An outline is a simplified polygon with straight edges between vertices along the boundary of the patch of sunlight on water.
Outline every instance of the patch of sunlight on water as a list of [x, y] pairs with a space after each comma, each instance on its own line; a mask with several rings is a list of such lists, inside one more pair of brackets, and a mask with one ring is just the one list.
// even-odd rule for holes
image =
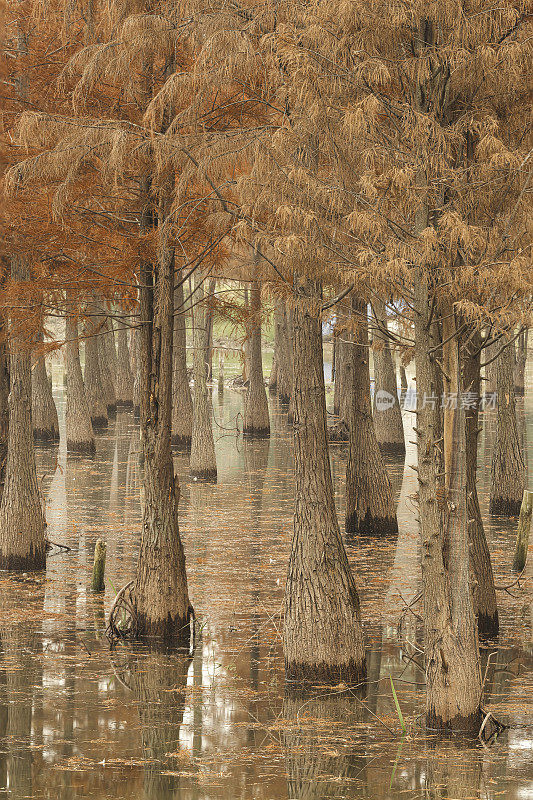
[[[292, 525], [293, 492], [291, 434], [284, 412], [272, 405], [272, 440], [248, 443], [231, 431], [242, 408], [242, 392], [226, 389], [223, 399], [213, 393], [219, 483], [214, 486], [189, 481], [187, 456], [176, 454], [175, 467], [181, 482], [180, 516], [192, 597], [201, 629], [193, 656], [164, 656], [119, 648], [111, 653], [104, 635], [105, 617], [117, 590], [133, 576], [139, 545], [139, 431], [131, 413], [120, 413], [98, 440], [95, 459], [66, 457], [64, 440], [64, 395], [59, 385], [55, 387], [63, 435], [59, 448], [38, 448], [39, 477], [46, 500], [49, 539], [72, 548], [49, 555], [46, 578], [0, 574], [0, 795], [16, 798], [184, 800], [230, 798], [321, 800], [325, 798], [444, 798], [524, 800], [533, 797], [533, 612], [526, 590], [500, 594], [502, 631], [498, 641], [483, 645], [483, 669], [493, 651], [487, 672], [485, 704], [512, 727], [491, 748], [433, 740], [418, 725], [424, 706], [424, 675], [418, 663], [421, 631], [418, 619], [401, 611], [420, 591], [419, 547], [413, 496], [416, 490], [413, 444], [408, 445], [407, 460], [388, 464], [398, 497], [400, 531], [396, 541], [351, 540], [346, 544], [360, 590], [368, 653], [369, 682], [366, 696], [338, 688], [296, 700], [285, 695], [280, 634], [282, 597]], [[487, 496], [495, 417], [488, 411], [480, 446], [481, 499], [498, 583], [509, 582], [515, 524], [487, 517]], [[93, 597], [88, 590], [94, 545], [99, 535], [107, 541], [106, 596]], [[339, 512], [342, 519], [346, 449], [334, 444], [331, 459]], [[392, 675], [410, 735], [402, 741], [388, 676]], [[533, 414], [527, 414], [530, 465], [532, 461]], [[405, 414], [408, 428], [414, 415]]]

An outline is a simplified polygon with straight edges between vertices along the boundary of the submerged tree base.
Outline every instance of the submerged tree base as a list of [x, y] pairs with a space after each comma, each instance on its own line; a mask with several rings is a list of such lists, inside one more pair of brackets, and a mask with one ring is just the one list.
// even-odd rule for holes
[[40, 571], [46, 569], [46, 546], [41, 550], [34, 551], [31, 546], [29, 554], [25, 556], [13, 554], [6, 555], [0, 549], [0, 569], [4, 570], [24, 572], [33, 571]]
[[193, 606], [189, 604], [185, 617], [172, 617], [169, 613], [165, 619], [154, 620], [138, 611], [135, 596], [134, 581], [130, 581], [117, 594], [109, 615], [109, 620], [106, 633], [112, 645], [121, 640], [134, 641], [149, 645], [150, 649], [164, 650], [189, 649], [191, 645], [191, 639], [194, 646], [194, 633], [195, 615]]
[[378, 442], [381, 453], [385, 456], [398, 457], [404, 457], [406, 453], [406, 448], [404, 442]]
[[362, 520], [357, 514], [346, 516], [345, 525], [345, 529], [347, 533], [365, 536], [395, 536], [398, 532], [398, 525], [396, 517], [374, 517], [368, 511]]
[[243, 436], [250, 438], [270, 438], [270, 426], [267, 427], [257, 428], [249, 427], [243, 429]]
[[497, 636], [499, 632], [499, 620], [498, 611], [493, 615], [488, 615], [481, 613], [478, 614], [477, 619], [478, 633], [480, 637], [487, 638], [491, 638]]
[[321, 664], [289, 662], [285, 660], [285, 674], [286, 680], [291, 686], [300, 687], [310, 686], [318, 684], [327, 684], [335, 686], [341, 683], [354, 685], [364, 683], [367, 676], [366, 661], [361, 662], [351, 661], [341, 664], [332, 664], [322, 663]]
[[176, 448], [183, 451], [189, 452], [191, 450], [192, 436], [183, 436], [175, 434], [171, 438], [171, 445]]
[[96, 451], [96, 447], [94, 441], [77, 441], [67, 440], [67, 452], [69, 453], [82, 455], [93, 456]]
[[91, 422], [94, 429], [105, 430], [108, 426], [108, 418], [104, 416], [100, 416], [96, 417], [91, 417]]
[[117, 410], [125, 410], [132, 409], [133, 407], [133, 401], [131, 400], [121, 400], [117, 399], [117, 401], [116, 406]]
[[516, 500], [501, 497], [499, 498], [491, 498], [489, 508], [489, 513], [497, 515], [512, 517], [519, 517], [522, 499]]
[[206, 469], [204, 470], [191, 470], [190, 474], [194, 478], [199, 481], [212, 482], [217, 482], [217, 469]]
[[60, 435], [58, 429], [39, 429], [33, 428], [33, 438], [35, 442], [41, 442], [48, 443], [52, 442], [55, 443], [60, 440]]

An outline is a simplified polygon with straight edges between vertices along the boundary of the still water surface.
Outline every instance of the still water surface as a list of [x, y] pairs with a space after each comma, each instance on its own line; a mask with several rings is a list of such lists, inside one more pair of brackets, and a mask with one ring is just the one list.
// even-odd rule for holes
[[[533, 798], [533, 608], [527, 586], [500, 593], [502, 631], [498, 641], [483, 644], [486, 706], [512, 727], [491, 747], [434, 741], [418, 726], [424, 706], [424, 674], [420, 668], [421, 622], [401, 608], [420, 591], [419, 548], [412, 495], [416, 489], [412, 444], [404, 463], [390, 462], [390, 474], [398, 494], [400, 531], [397, 541], [351, 540], [347, 545], [360, 591], [368, 652], [369, 682], [365, 697], [340, 687], [297, 699], [285, 695], [280, 637], [280, 613], [291, 532], [293, 491], [291, 437], [285, 414], [272, 405], [272, 440], [248, 443], [231, 431], [243, 403], [240, 391], [226, 390], [223, 398], [213, 394], [219, 482], [213, 486], [190, 481], [187, 457], [176, 455], [175, 466], [181, 482], [181, 530], [186, 551], [191, 596], [201, 628], [193, 656], [162, 656], [121, 648], [111, 653], [104, 635], [105, 617], [116, 591], [133, 576], [140, 538], [138, 427], [130, 412], [122, 412], [98, 440], [95, 460], [66, 457], [65, 446], [38, 449], [38, 470], [46, 502], [49, 539], [71, 546], [71, 552], [52, 551], [45, 576], [0, 574], [0, 797], [177, 800], [240, 798], [257, 800], [343, 798], [444, 798], [526, 800]], [[480, 476], [483, 506], [498, 585], [510, 583], [515, 523], [487, 518], [487, 489], [494, 432], [494, 412], [487, 412], [480, 448]], [[94, 544], [99, 536], [107, 541], [106, 598], [94, 598], [88, 590]], [[339, 511], [343, 515], [345, 447], [332, 446], [332, 465]], [[391, 676], [410, 732], [403, 740], [392, 695]], [[58, 384], [55, 392], [61, 419], [64, 412], [64, 395]], [[526, 422], [533, 442], [532, 414]]]

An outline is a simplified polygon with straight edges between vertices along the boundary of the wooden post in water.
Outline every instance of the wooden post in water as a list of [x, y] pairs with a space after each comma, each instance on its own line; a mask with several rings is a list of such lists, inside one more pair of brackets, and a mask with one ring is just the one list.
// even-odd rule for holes
[[99, 538], [95, 546], [94, 557], [91, 590], [96, 593], [104, 591], [105, 587], [104, 579], [106, 556], [106, 544], [103, 540]]
[[518, 528], [514, 558], [512, 568], [516, 571], [521, 572], [524, 568], [526, 563], [527, 557], [531, 524], [533, 509], [533, 491], [525, 490], [523, 494], [523, 498], [519, 515]]

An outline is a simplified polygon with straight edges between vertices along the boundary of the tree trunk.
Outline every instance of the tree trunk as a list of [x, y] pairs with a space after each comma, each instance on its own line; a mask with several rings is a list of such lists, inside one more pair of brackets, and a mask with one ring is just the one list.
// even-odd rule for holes
[[116, 391], [117, 407], [122, 408], [133, 408], [133, 402], [134, 380], [131, 370], [128, 343], [127, 341], [128, 329], [123, 321], [119, 320], [117, 331], [117, 347], [118, 351], [117, 356]]
[[133, 594], [135, 606], [135, 635], [141, 639], [157, 637], [164, 646], [173, 645], [188, 646], [190, 634], [189, 626], [190, 610], [184, 552], [179, 532], [178, 519], [179, 486], [175, 477], [171, 449], [172, 372], [174, 256], [172, 251], [160, 245], [157, 265], [141, 265], [140, 314], [141, 445], [143, 461], [142, 492], [142, 527], [140, 551]]
[[386, 309], [385, 304], [381, 299], [376, 297], [373, 301], [373, 307], [376, 323], [376, 330], [373, 335], [374, 379], [374, 426], [378, 443], [382, 453], [395, 456], [405, 456], [405, 444], [403, 424], [397, 389], [396, 376], [390, 344], [385, 331], [387, 327]]
[[116, 408], [117, 404], [116, 399], [115, 380], [109, 355], [110, 349], [110, 335], [115, 335], [109, 333], [109, 323], [107, 318], [104, 313], [104, 308], [101, 300], [96, 306], [100, 313], [96, 319], [98, 326], [97, 346], [98, 350], [98, 359], [108, 418], [113, 419], [116, 415]]
[[294, 399], [295, 414], [294, 439], [295, 477], [295, 508], [293, 536], [286, 587], [283, 642], [287, 678], [296, 682], [358, 683], [365, 679], [366, 667], [358, 595], [341, 537], [336, 513], [328, 452], [321, 328], [318, 287], [308, 283], [300, 288], [293, 314]]
[[[462, 350], [463, 368], [463, 382], [465, 389], [465, 429], [467, 506], [468, 527], [470, 562], [472, 577], [474, 612], [477, 616], [478, 632], [485, 636], [497, 636], [499, 628], [498, 611], [490, 553], [485, 534], [479, 503], [477, 489], [477, 460], [479, 425], [480, 369], [481, 334], [477, 331], [467, 330]], [[468, 397], [472, 398], [473, 403], [466, 403]]]
[[[426, 277], [419, 268], [414, 275], [415, 353], [417, 384], [417, 427], [420, 531], [422, 540], [422, 572], [424, 593], [425, 660], [426, 664], [426, 719], [428, 726], [441, 730], [463, 730], [477, 735], [481, 722], [481, 679], [476, 631], [470, 588], [466, 507], [465, 441], [464, 414], [459, 403], [454, 417], [452, 463], [445, 466], [450, 477], [448, 490], [446, 486], [443, 440], [444, 428], [440, 399], [443, 389], [440, 371], [432, 352], [442, 344], [437, 322], [430, 317], [434, 309]], [[457, 342], [453, 376], [456, 390], [460, 392]]]
[[191, 474], [198, 479], [216, 481], [217, 477], [217, 472], [212, 425], [212, 414], [211, 401], [207, 383], [207, 370], [208, 328], [207, 309], [203, 301], [204, 297], [203, 280], [201, 275], [196, 275], [195, 280], [194, 335], [193, 367], [194, 383], [193, 424], [191, 447], [190, 468]]
[[289, 405], [293, 389], [292, 338], [290, 319], [290, 314], [284, 302], [280, 302], [280, 319], [279, 332], [278, 355], [278, 397], [281, 403]]
[[7, 445], [8, 435], [9, 413], [8, 403], [10, 379], [9, 378], [9, 356], [8, 347], [5, 339], [6, 329], [5, 318], [0, 314], [0, 502], [2, 494], [5, 480], [5, 471], [7, 456]]
[[522, 397], [525, 393], [525, 371], [527, 360], [528, 332], [528, 328], [523, 328], [516, 342], [516, 350], [515, 373], [514, 379], [515, 385], [515, 394]]
[[[37, 352], [32, 372], [32, 413], [33, 435], [35, 441], [60, 441], [59, 428], [57, 411], [52, 392], [52, 388], [46, 371], [45, 358], [43, 352]], [[43, 337], [42, 330], [37, 341], [42, 342]]]
[[[44, 569], [46, 565], [45, 544], [45, 522], [37, 480], [31, 410], [31, 341], [21, 320], [11, 318], [9, 334], [10, 366], [9, 421], [7, 459], [4, 489], [0, 506], [0, 568], [23, 571]], [[11, 266], [11, 276], [14, 281], [30, 281], [29, 266], [20, 258], [13, 258]]]
[[178, 284], [174, 290], [174, 340], [173, 363], [173, 383], [172, 388], [173, 394], [172, 417], [172, 444], [184, 450], [190, 450], [191, 446], [193, 421], [193, 405], [187, 368], [186, 329], [186, 316], [184, 304], [184, 295], [181, 271], [177, 273]]
[[140, 414], [140, 334], [140, 329], [137, 327], [132, 329], [130, 343], [130, 359], [132, 375], [133, 375], [133, 410], [135, 418], [139, 418]]
[[66, 330], [65, 358], [66, 368], [66, 426], [67, 452], [91, 455], [95, 453], [95, 441], [81, 368], [79, 356], [78, 331], [77, 322], [74, 317], [66, 316], [65, 320]]
[[[496, 441], [493, 454], [489, 512], [508, 516], [518, 516], [526, 483], [526, 472], [517, 421], [514, 387], [513, 362], [508, 346], [497, 360], [497, 384], [498, 388]], [[506, 334], [501, 341], [500, 346], [510, 343], [510, 335]]]
[[278, 394], [279, 386], [279, 362], [280, 356], [279, 352], [281, 344], [281, 334], [283, 322], [283, 313], [281, 301], [276, 298], [274, 305], [274, 351], [271, 372], [269, 378], [269, 394], [274, 395]]
[[95, 303], [90, 303], [88, 310], [90, 315], [86, 321], [85, 330], [85, 361], [84, 380], [93, 429], [102, 429], [108, 427], [108, 418], [106, 397], [101, 373], [97, 332], [98, 326], [98, 318], [95, 314]]
[[356, 331], [351, 346], [351, 357], [346, 363], [345, 372], [351, 373], [343, 377], [352, 385], [349, 426], [349, 452], [346, 476], [346, 532], [367, 535], [390, 535], [398, 532], [393, 491], [376, 438], [371, 410], [369, 364], [368, 329], [366, 318], [366, 302], [354, 296], [352, 301], [354, 310], [358, 314]]
[[261, 289], [258, 281], [254, 280], [251, 285], [251, 313], [248, 333], [249, 375], [249, 381], [244, 406], [244, 416], [243, 433], [247, 436], [260, 438], [270, 436], [270, 424], [268, 402], [264, 382], [262, 362], [261, 331]]

